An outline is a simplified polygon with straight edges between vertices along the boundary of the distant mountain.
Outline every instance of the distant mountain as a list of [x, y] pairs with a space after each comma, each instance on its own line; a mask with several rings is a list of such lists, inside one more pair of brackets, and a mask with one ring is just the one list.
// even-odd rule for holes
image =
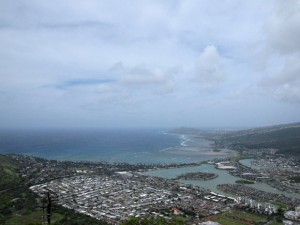
[[235, 131], [231, 131], [225, 130], [221, 132], [208, 132], [193, 128], [189, 128], [183, 127], [170, 131], [170, 133], [183, 134], [201, 136], [211, 140], [214, 140], [217, 146], [226, 145], [236, 149], [247, 148], [251, 149], [264, 148], [272, 148], [279, 149], [278, 153], [291, 154], [300, 154], [300, 123], [293, 123], [291, 124], [286, 124], [270, 126], [256, 128], [244, 130]]
[[244, 130], [234, 131], [233, 131], [226, 133], [233, 136], [237, 135], [254, 134], [263, 133], [274, 132], [280, 130], [291, 129], [296, 128], [300, 128], [300, 122], [298, 123], [284, 124], [278, 125], [268, 126], [256, 128]]
[[219, 139], [224, 143], [229, 143], [232, 147], [239, 148], [245, 147], [246, 148], [274, 148], [279, 149], [279, 153], [283, 153], [298, 154], [300, 153], [300, 123], [294, 123], [290, 124], [287, 124], [271, 126], [263, 127], [240, 131], [228, 132]]

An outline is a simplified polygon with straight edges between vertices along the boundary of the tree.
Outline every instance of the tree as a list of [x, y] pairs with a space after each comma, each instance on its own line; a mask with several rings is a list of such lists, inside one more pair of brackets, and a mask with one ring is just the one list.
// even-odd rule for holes
[[131, 218], [121, 224], [124, 225], [182, 225], [185, 224], [181, 221], [177, 219], [176, 219], [169, 221], [163, 218], [160, 218], [148, 217], [143, 219], [137, 218]]

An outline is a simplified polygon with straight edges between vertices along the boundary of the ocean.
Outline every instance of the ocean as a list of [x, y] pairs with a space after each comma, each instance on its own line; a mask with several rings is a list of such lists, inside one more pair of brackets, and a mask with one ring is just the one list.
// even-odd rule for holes
[[187, 163], [198, 162], [211, 159], [218, 157], [214, 155], [201, 154], [202, 150], [210, 148], [210, 142], [203, 139], [185, 135], [167, 134], [165, 129], [83, 129], [79, 130], [0, 130], [0, 154], [22, 154], [35, 156], [50, 159], [80, 161], [92, 161], [123, 162], [135, 164], [140, 163]]

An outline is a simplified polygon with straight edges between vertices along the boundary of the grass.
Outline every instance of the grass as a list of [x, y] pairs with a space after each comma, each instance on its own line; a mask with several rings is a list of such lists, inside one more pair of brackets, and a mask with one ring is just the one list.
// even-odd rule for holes
[[173, 220], [180, 221], [185, 223], [190, 221], [190, 218], [183, 216], [178, 216], [180, 215], [174, 216], [173, 214], [172, 218]]
[[0, 155], [0, 166], [3, 167], [12, 168], [17, 169], [18, 168], [18, 164], [14, 161], [8, 157], [4, 155]]
[[11, 225], [22, 225], [32, 223], [42, 223], [42, 212], [37, 206], [36, 200], [37, 196], [27, 189], [29, 188], [23, 184], [18, 170], [20, 165], [10, 157], [5, 155], [0, 155], [0, 219], [0, 224]]
[[229, 220], [228, 218], [219, 218], [216, 220], [214, 221], [217, 222], [223, 225], [238, 225], [245, 224], [240, 222], [240, 221]]
[[0, 191], [15, 185], [15, 184], [19, 182], [19, 174], [17, 170], [19, 165], [8, 157], [3, 155], [0, 155]]
[[268, 225], [284, 225], [283, 222], [272, 222]]
[[251, 213], [244, 212], [235, 210], [228, 212], [217, 215], [207, 217], [208, 220], [211, 220], [222, 224], [223, 225], [241, 225], [245, 224], [246, 225], [250, 225], [258, 223], [263, 223], [267, 222], [267, 218], [263, 216], [251, 214]]
[[[33, 223], [38, 223], [42, 224], [42, 211], [36, 211], [26, 215], [22, 215], [16, 214], [8, 220], [6, 222], [4, 225], [21, 225]], [[56, 213], [54, 213], [51, 218], [51, 223], [59, 222], [59, 221], [63, 219], [64, 216], [60, 214]]]
[[273, 201], [268, 201], [269, 203], [277, 206], [280, 208], [284, 209], [288, 209], [288, 206], [279, 202]]

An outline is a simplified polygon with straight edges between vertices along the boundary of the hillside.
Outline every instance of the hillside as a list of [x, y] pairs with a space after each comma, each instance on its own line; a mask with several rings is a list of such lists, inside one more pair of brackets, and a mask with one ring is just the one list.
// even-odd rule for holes
[[4, 155], [0, 155], [0, 190], [2, 190], [14, 187], [19, 181], [19, 175], [17, 170], [18, 168], [18, 164], [10, 158]]
[[291, 124], [286, 124], [270, 126], [262, 127], [251, 129], [236, 131], [230, 131], [206, 132], [198, 129], [192, 128], [187, 128], [183, 127], [170, 131], [170, 133], [183, 134], [190, 135], [199, 136], [215, 141], [217, 146], [221, 146], [225, 145], [235, 149], [247, 148], [251, 149], [262, 148], [272, 148], [279, 149], [278, 153], [289, 154], [300, 154], [300, 123], [293, 123]]
[[[42, 212], [41, 207], [43, 200], [30, 190], [26, 178], [22, 178], [21, 174], [18, 170], [23, 166], [9, 155], [0, 155], [0, 224], [7, 225], [42, 225]], [[52, 216], [52, 220], [51, 224], [62, 225], [80, 224], [95, 225], [106, 225], [107, 223], [73, 211], [58, 205], [55, 206], [55, 211]]]
[[223, 135], [220, 140], [224, 143], [230, 143], [231, 146], [237, 148], [274, 148], [279, 149], [279, 153], [290, 154], [300, 154], [300, 123], [294, 123], [292, 124], [288, 124], [272, 126], [258, 128], [233, 132], [229, 132]]

